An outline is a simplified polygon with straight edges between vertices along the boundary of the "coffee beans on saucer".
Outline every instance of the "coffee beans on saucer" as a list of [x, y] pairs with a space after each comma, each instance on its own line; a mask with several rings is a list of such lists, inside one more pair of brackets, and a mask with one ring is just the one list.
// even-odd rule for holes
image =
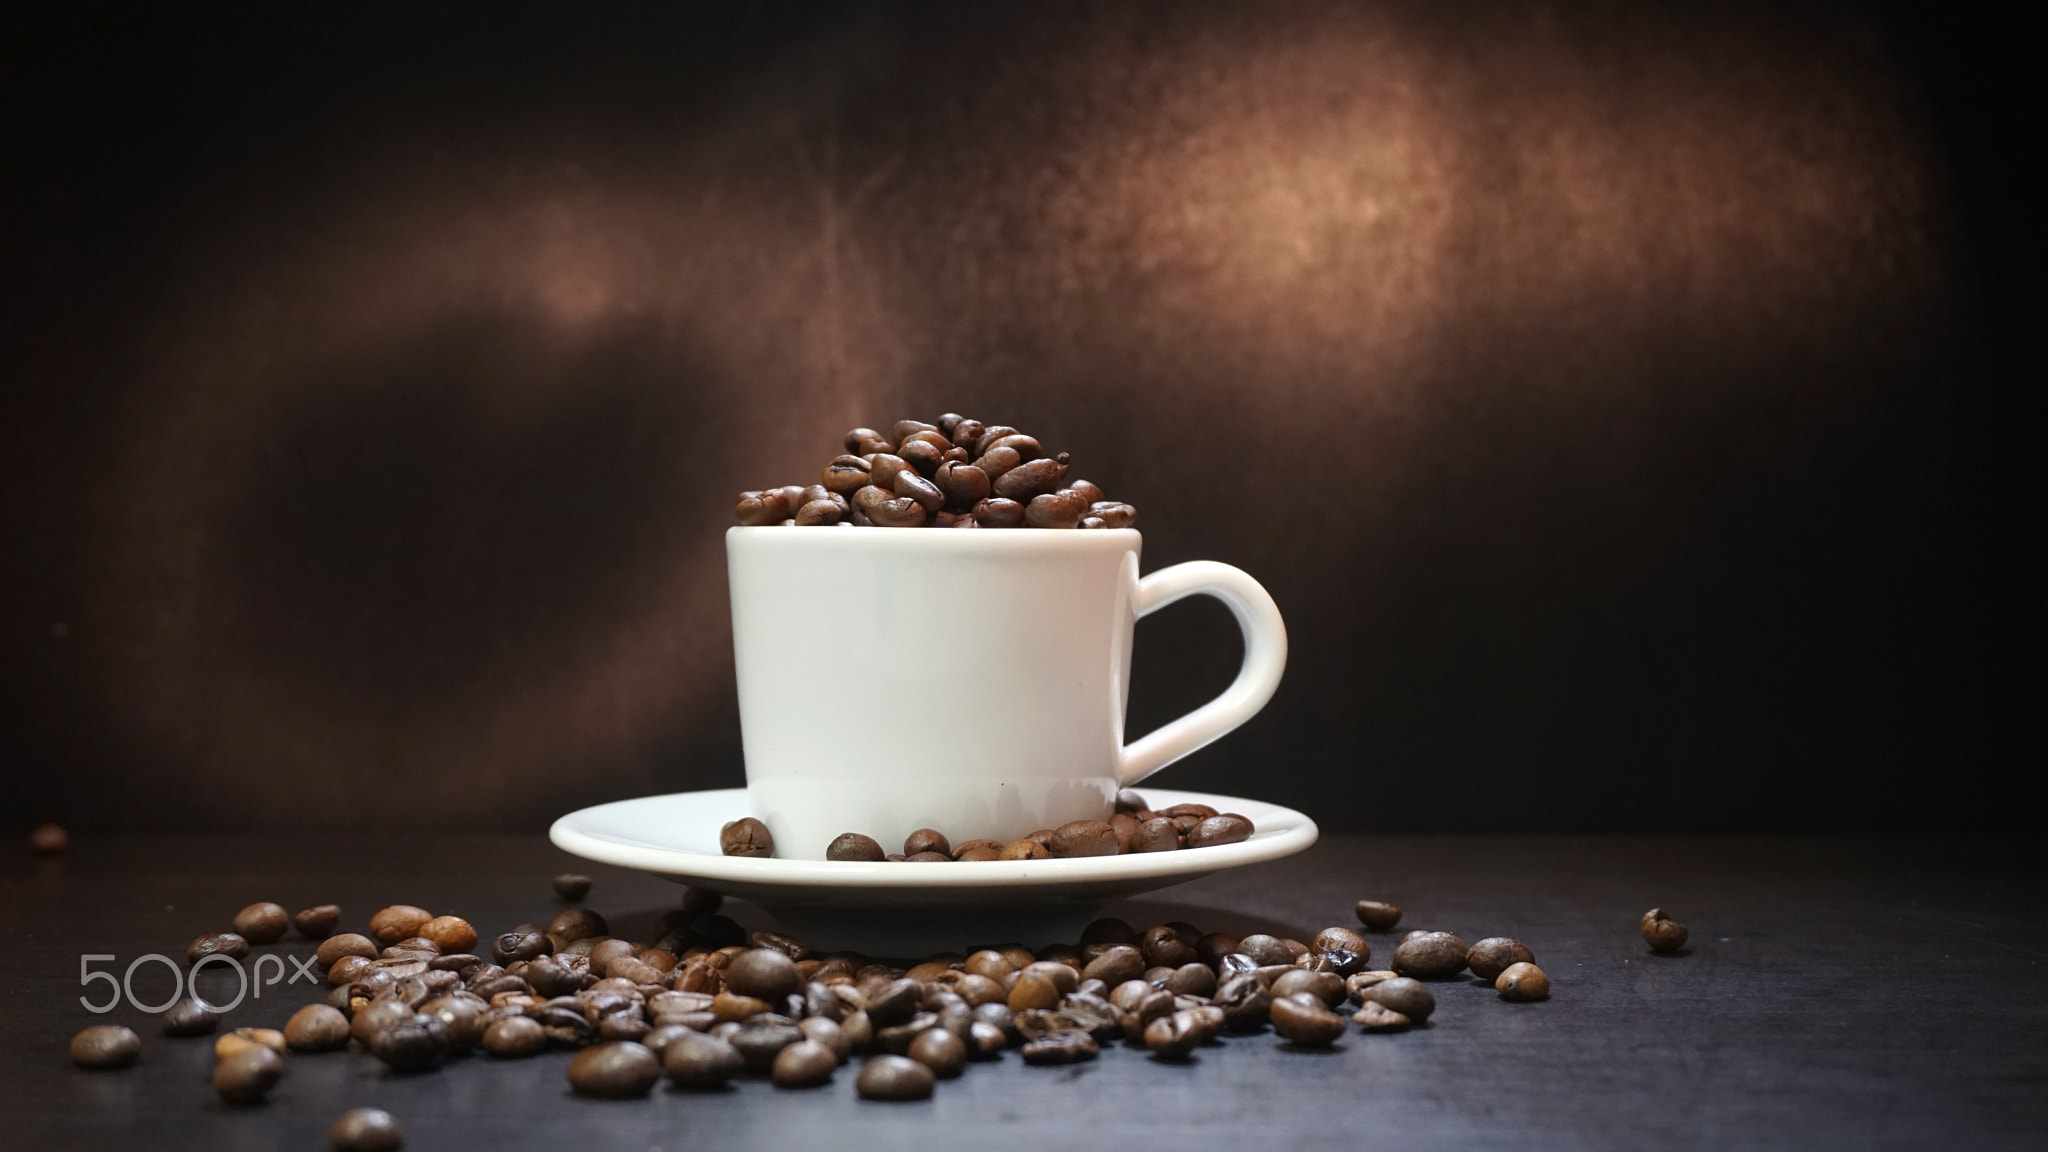
[[1128, 528], [1134, 523], [1138, 511], [1127, 503], [1109, 500], [1097, 485], [1072, 475], [1067, 453], [1048, 453], [1036, 438], [1014, 429], [948, 413], [935, 424], [900, 419], [885, 432], [863, 426], [846, 433], [843, 453], [826, 462], [816, 483], [742, 492], [735, 507], [736, 522], [743, 526], [815, 526], [1086, 529]]
[[[1220, 813], [1204, 804], [1177, 805], [1162, 814], [1151, 810], [1138, 792], [1123, 790], [1110, 821], [1076, 820], [1050, 830], [1041, 830], [1006, 843], [990, 839], [969, 840], [953, 846], [942, 831], [928, 828], [916, 830], [906, 839], [901, 853], [889, 854], [876, 839], [858, 832], [842, 833], [826, 847], [826, 860], [839, 861], [974, 862], [979, 861], [1086, 857], [1216, 846], [1244, 841], [1257, 831], [1251, 820], [1236, 813]], [[752, 819], [728, 824], [723, 839], [731, 839], [734, 828]], [[759, 828], [758, 837], [773, 846], [765, 827]], [[735, 852], [729, 845], [725, 854], [752, 854]]]

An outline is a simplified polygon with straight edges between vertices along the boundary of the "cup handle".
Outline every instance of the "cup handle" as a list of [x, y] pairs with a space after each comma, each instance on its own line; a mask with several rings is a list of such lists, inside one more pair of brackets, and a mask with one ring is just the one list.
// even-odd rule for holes
[[1217, 596], [1231, 610], [1241, 629], [1245, 647], [1243, 664], [1233, 683], [1216, 699], [1150, 733], [1122, 750], [1119, 774], [1121, 786], [1131, 786], [1156, 771], [1226, 735], [1256, 714], [1275, 693], [1285, 669], [1288, 643], [1284, 624], [1272, 596], [1246, 572], [1218, 561], [1193, 561], [1165, 568], [1140, 580], [1134, 600], [1138, 619], [1193, 594]]

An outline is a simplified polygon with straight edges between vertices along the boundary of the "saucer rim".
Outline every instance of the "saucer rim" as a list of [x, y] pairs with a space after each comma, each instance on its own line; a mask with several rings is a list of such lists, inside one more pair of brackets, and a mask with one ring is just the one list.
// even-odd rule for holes
[[1262, 830], [1236, 844], [1163, 852], [1036, 860], [924, 863], [909, 869], [896, 862], [850, 862], [721, 856], [682, 848], [625, 842], [587, 829], [593, 813], [659, 801], [738, 799], [744, 804], [745, 787], [656, 794], [585, 807], [560, 816], [550, 827], [549, 840], [563, 850], [592, 861], [698, 881], [750, 886], [825, 889], [931, 891], [1049, 887], [1199, 875], [1283, 858], [1307, 849], [1319, 839], [1319, 828], [1307, 815], [1281, 805], [1220, 794], [1160, 788], [1142, 790], [1164, 804], [1199, 803], [1247, 816]]

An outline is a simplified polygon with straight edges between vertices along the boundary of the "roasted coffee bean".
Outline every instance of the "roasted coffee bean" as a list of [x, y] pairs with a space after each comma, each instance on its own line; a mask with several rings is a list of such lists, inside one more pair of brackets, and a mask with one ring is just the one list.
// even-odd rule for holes
[[1295, 958], [1279, 938], [1263, 933], [1243, 937], [1239, 942], [1238, 949], [1241, 953], [1250, 957], [1260, 966], [1292, 964]]
[[194, 996], [189, 996], [180, 1000], [162, 1015], [162, 1028], [165, 1035], [176, 1037], [200, 1036], [214, 1033], [220, 1021], [222, 1015], [210, 1005]]
[[1513, 1002], [1532, 1002], [1546, 999], [1549, 994], [1549, 982], [1545, 973], [1532, 962], [1515, 962], [1500, 973], [1494, 983], [1496, 989], [1502, 999]]
[[1120, 853], [1132, 851], [1134, 840], [1142, 826], [1141, 822], [1129, 813], [1119, 811], [1113, 813], [1107, 822], [1117, 838]]
[[309, 939], [323, 940], [331, 936], [340, 922], [341, 910], [337, 905], [325, 904], [303, 909], [292, 916], [293, 927], [303, 936]]
[[869, 1058], [863, 1065], [856, 1079], [856, 1090], [863, 1099], [890, 1101], [926, 1100], [932, 1095], [937, 1077], [927, 1066], [905, 1056], [880, 1055]]
[[984, 424], [978, 420], [963, 417], [949, 428], [943, 418], [940, 424], [941, 430], [947, 432], [953, 444], [957, 447], [971, 451], [978, 438], [987, 430]]
[[992, 490], [992, 481], [985, 471], [969, 463], [948, 462], [940, 464], [932, 479], [944, 496], [946, 510], [957, 513], [971, 512], [980, 502], [988, 498]]
[[828, 526], [838, 524], [845, 516], [848, 507], [836, 500], [815, 500], [803, 503], [797, 509], [793, 517], [797, 526]]
[[1059, 1031], [1045, 1034], [1024, 1044], [1020, 1052], [1025, 1063], [1041, 1065], [1067, 1064], [1095, 1059], [1101, 1050], [1095, 1038], [1086, 1031]]
[[1665, 916], [1660, 908], [1650, 910], [1643, 915], [1640, 925], [1641, 934], [1652, 950], [1661, 953], [1675, 952], [1684, 946], [1689, 934], [1687, 928], [1682, 924]]
[[1098, 501], [1091, 504], [1088, 510], [1088, 516], [1103, 521], [1103, 527], [1111, 529], [1121, 529], [1131, 527], [1138, 515], [1137, 509], [1128, 503], [1117, 501]]
[[1349, 995], [1355, 1001], [1359, 999], [1364, 989], [1385, 981], [1398, 978], [1398, 974], [1390, 970], [1373, 970], [1360, 972], [1345, 978], [1345, 984]]
[[1396, 905], [1375, 901], [1361, 900], [1356, 903], [1356, 915], [1360, 922], [1371, 931], [1380, 932], [1390, 931], [1401, 919], [1401, 909]]
[[897, 452], [910, 466], [923, 476], [930, 477], [954, 450], [950, 442], [937, 432], [917, 433], [899, 445]]
[[1190, 849], [1231, 844], [1249, 839], [1255, 830], [1251, 821], [1235, 814], [1224, 814], [1203, 819], [1186, 835], [1186, 847]]
[[797, 938], [786, 934], [763, 930], [752, 933], [749, 938], [750, 944], [757, 949], [768, 949], [781, 953], [795, 963], [808, 959], [811, 953], [807, 945]]
[[805, 983], [796, 963], [784, 952], [768, 948], [753, 948], [742, 952], [731, 960], [724, 972], [725, 983], [731, 991], [740, 995], [755, 997], [773, 1003], [787, 996], [803, 992]]
[[1279, 975], [1268, 987], [1276, 1000], [1299, 993], [1307, 993], [1327, 1007], [1333, 1007], [1344, 1002], [1347, 993], [1343, 980], [1332, 973], [1314, 972], [1304, 968], [1295, 968]]
[[421, 927], [419, 935], [432, 942], [443, 953], [465, 952], [477, 942], [477, 932], [467, 921], [457, 916], [447, 915], [434, 918]]
[[1072, 478], [1063, 483], [1063, 490], [1075, 492], [1083, 498], [1085, 508], [1105, 500], [1105, 495], [1098, 486], [1084, 479]]
[[217, 1059], [223, 1059], [248, 1047], [261, 1046], [283, 1054], [287, 1046], [285, 1035], [278, 1030], [243, 1027], [219, 1036], [216, 1040], [214, 1050]]
[[[1026, 524], [1031, 527], [1045, 529], [1071, 529], [1077, 526], [1082, 516], [1087, 510], [1085, 501], [1081, 494], [1070, 490], [1042, 494], [1032, 497], [1026, 507]], [[1010, 473], [1016, 476], [1022, 469]]]
[[419, 1012], [440, 1022], [444, 1028], [448, 1049], [457, 1052], [466, 1051], [479, 1043], [488, 1021], [485, 1015], [488, 1005], [473, 996], [459, 994], [438, 996], [420, 1005]]
[[892, 483], [892, 489], [897, 496], [915, 501], [927, 513], [936, 512], [944, 502], [944, 496], [938, 487], [915, 471], [906, 470], [897, 473]]
[[101, 1070], [125, 1068], [134, 1063], [140, 1054], [140, 1041], [136, 1034], [126, 1027], [110, 1025], [89, 1026], [74, 1035], [69, 1046], [70, 1057], [78, 1067]]
[[1060, 997], [1060, 992], [1050, 979], [1035, 975], [1021, 975], [1010, 989], [1005, 1003], [1014, 1013], [1032, 1009], [1050, 1009], [1058, 1004]]
[[1019, 839], [1006, 844], [999, 855], [1000, 860], [1021, 860], [1050, 858], [1051, 854], [1044, 845], [1035, 840], [1027, 839]]
[[904, 855], [914, 855], [924, 852], [937, 852], [950, 855], [950, 844], [944, 835], [932, 829], [926, 828], [912, 832], [906, 839], [903, 849]]
[[952, 862], [952, 857], [944, 853], [936, 851], [927, 851], [904, 857], [907, 862]]
[[792, 1023], [782, 1022], [768, 1013], [769, 1019], [757, 1018], [746, 1022], [728, 1039], [731, 1046], [740, 1053], [745, 1067], [750, 1071], [765, 1072], [771, 1069], [776, 1057], [783, 1049], [804, 1039], [803, 1032]]
[[968, 1058], [968, 1047], [960, 1037], [943, 1028], [932, 1028], [921, 1033], [912, 1040], [905, 1054], [910, 1058], [928, 1067], [938, 1079], [949, 1079], [959, 1076], [964, 1069]]
[[1109, 946], [1083, 969], [1082, 976], [1086, 979], [1102, 980], [1106, 985], [1113, 986], [1141, 976], [1145, 968], [1145, 961], [1139, 949], [1128, 945], [1119, 944]]
[[700, 1033], [693, 1032], [675, 1037], [662, 1052], [662, 1066], [672, 1082], [678, 1087], [688, 1089], [711, 1089], [723, 1086], [743, 1069], [744, 1062], [739, 1052], [724, 1040]]
[[357, 1108], [344, 1113], [329, 1130], [329, 1139], [334, 1152], [394, 1152], [403, 1146], [403, 1130], [389, 1113], [376, 1108]]
[[1369, 956], [1342, 949], [1336, 949], [1311, 955], [1305, 965], [1309, 970], [1331, 973], [1339, 977], [1347, 977], [1365, 969], [1369, 961]]
[[873, 428], [860, 427], [850, 430], [842, 440], [847, 452], [860, 457], [875, 453], [893, 451], [894, 444], [882, 434]]
[[274, 903], [258, 902], [246, 906], [237, 913], [234, 919], [235, 931], [252, 944], [268, 944], [282, 938], [289, 924], [289, 916], [284, 908]]
[[1213, 969], [1221, 966], [1224, 957], [1237, 952], [1240, 945], [1239, 939], [1227, 933], [1215, 932], [1206, 934], [1199, 938], [1195, 945], [1197, 960]]
[[459, 980], [484, 965], [481, 958], [471, 953], [451, 953], [436, 957], [428, 962], [429, 973], [442, 972], [452, 973]]
[[908, 496], [900, 496], [869, 508], [868, 514], [874, 525], [879, 527], [900, 528], [923, 527], [929, 518], [929, 511], [918, 499]]
[[536, 1055], [547, 1047], [548, 1040], [545, 1031], [535, 1019], [521, 1015], [494, 1020], [486, 1028], [482, 1037], [482, 1047], [493, 1056], [508, 1058], [521, 1058]]
[[869, 473], [869, 485], [879, 488], [886, 493], [894, 494], [897, 475], [907, 472], [916, 475], [915, 469], [904, 459], [891, 453], [878, 453], [868, 457]]
[[367, 960], [377, 958], [378, 949], [375, 943], [363, 935], [352, 933], [327, 936], [316, 949], [316, 960], [322, 967], [330, 967], [343, 957], [354, 956]]
[[1205, 1040], [1201, 1024], [1192, 1012], [1179, 1011], [1153, 1020], [1147, 1024], [1142, 1035], [1143, 1043], [1157, 1056], [1167, 1059], [1176, 1059], [1184, 1057]]
[[422, 928], [434, 918], [433, 914], [419, 907], [406, 905], [392, 905], [379, 910], [370, 921], [371, 935], [382, 944], [389, 945], [401, 940], [419, 935]]
[[829, 491], [850, 498], [864, 487], [871, 485], [873, 480], [870, 464], [860, 455], [841, 455], [827, 464], [821, 472], [821, 484]]
[[985, 528], [998, 529], [1020, 528], [1024, 525], [1025, 505], [1016, 501], [992, 496], [978, 503], [973, 510], [974, 519]]
[[1409, 1017], [1376, 1002], [1368, 1000], [1363, 1003], [1359, 1010], [1352, 1015], [1351, 1019], [1370, 1031], [1385, 1031], [1406, 1028], [1413, 1022]]
[[1221, 979], [1214, 1000], [1216, 1006], [1224, 1009], [1226, 1026], [1238, 1030], [1254, 1030], [1267, 1021], [1272, 998], [1270, 992], [1254, 973], [1237, 973]]
[[1433, 994], [1427, 985], [1408, 977], [1397, 977], [1374, 983], [1360, 991], [1361, 1002], [1377, 1003], [1416, 1022], [1424, 1021], [1432, 1014], [1435, 1006]]
[[773, 856], [773, 839], [765, 824], [753, 817], [745, 817], [722, 826], [720, 838], [723, 855], [759, 858]]
[[[980, 470], [990, 478], [992, 491], [996, 489], [1002, 477], [1020, 466], [1023, 462], [1022, 456], [1014, 449], [1005, 447], [978, 454], [973, 461], [973, 466]], [[1020, 504], [1029, 500], [1027, 495], [1019, 501]]]
[[697, 944], [709, 948], [721, 948], [742, 945], [748, 940], [745, 930], [735, 921], [723, 915], [708, 915], [692, 921], [689, 927], [693, 938]]
[[[1026, 503], [1036, 497], [1058, 490], [1068, 470], [1065, 453], [1056, 457], [1031, 459], [1005, 471], [994, 479], [994, 491], [998, 496]], [[1003, 452], [1005, 448], [991, 448], [991, 454]]]
[[1119, 845], [1114, 832], [1105, 822], [1093, 820], [1075, 820], [1062, 825], [1054, 831], [1046, 847], [1055, 858], [1091, 857], [1117, 854]]
[[1344, 927], [1334, 926], [1321, 930], [1309, 944], [1311, 954], [1317, 954], [1340, 950], [1370, 956], [1370, 945], [1356, 932]]
[[1198, 961], [1177, 968], [1165, 981], [1165, 988], [1176, 995], [1208, 997], [1214, 994], [1217, 986], [1217, 976], [1210, 967]]
[[650, 1049], [632, 1040], [597, 1045], [579, 1051], [568, 1066], [568, 1080], [573, 1090], [579, 1094], [605, 1098], [629, 1098], [645, 1095], [662, 1074], [662, 1062]]
[[350, 1021], [351, 1034], [357, 1042], [367, 1047], [381, 1030], [399, 1022], [409, 1020], [414, 1014], [412, 1008], [396, 998], [389, 997], [360, 1002], [352, 1013]]
[[798, 1026], [808, 1041], [819, 1044], [831, 1052], [837, 1062], [842, 1062], [850, 1055], [852, 1044], [845, 1031], [833, 1020], [820, 1016], [809, 1016], [798, 1021]]
[[229, 932], [207, 934], [197, 937], [188, 945], [187, 952], [188, 963], [196, 963], [204, 957], [216, 954], [239, 960], [247, 955], [249, 946], [248, 941], [238, 933]]
[[1205, 819], [1219, 815], [1219, 811], [1211, 806], [1196, 802], [1187, 802], [1158, 810], [1159, 815], [1171, 817], [1193, 817], [1198, 820]]
[[62, 826], [52, 823], [45, 823], [34, 828], [29, 835], [29, 842], [33, 851], [42, 856], [51, 857], [62, 855], [67, 849], [69, 840], [68, 833]]
[[492, 950], [495, 960], [501, 964], [533, 960], [548, 953], [548, 942], [546, 934], [535, 928], [525, 927], [498, 936], [492, 943]]
[[1133, 789], [1122, 789], [1114, 796], [1114, 810], [1135, 815], [1142, 812], [1149, 812], [1150, 808], [1145, 798]]
[[225, 1102], [241, 1104], [260, 1102], [273, 1089], [284, 1072], [284, 1060], [274, 1051], [264, 1046], [252, 1046], [218, 1062], [212, 1074], [212, 1085]]
[[592, 886], [592, 879], [586, 875], [566, 872], [553, 877], [552, 886], [557, 898], [570, 903], [575, 903], [585, 899]]
[[1466, 966], [1467, 945], [1453, 933], [1429, 931], [1411, 935], [1398, 944], [1392, 957], [1392, 967], [1403, 975], [1424, 979], [1446, 979], [1454, 976]]
[[778, 488], [764, 491], [751, 491], [741, 493], [735, 507], [735, 519], [740, 526], [763, 526], [779, 524], [793, 514], [794, 509], [790, 504], [787, 494]]
[[1328, 1046], [1345, 1032], [1344, 1019], [1310, 996], [1299, 997], [1277, 996], [1272, 1002], [1269, 1014], [1275, 1031], [1292, 1043], [1306, 1047]]
[[1028, 462], [1045, 456], [1042, 446], [1034, 437], [1014, 432], [989, 442], [982, 450], [985, 453], [1007, 448], [1017, 452], [1021, 460]]
[[1512, 964], [1533, 961], [1533, 955], [1527, 947], [1512, 938], [1496, 937], [1480, 940], [1466, 952], [1466, 966], [1480, 979], [1492, 982]]
[[1173, 968], [1194, 962], [1196, 958], [1195, 952], [1173, 927], [1168, 925], [1158, 925], [1146, 931], [1138, 945], [1145, 963], [1149, 967], [1163, 966]]
[[773, 1082], [779, 1087], [793, 1089], [815, 1087], [828, 1083], [839, 1062], [837, 1055], [825, 1045], [809, 1040], [802, 1040], [782, 1048], [773, 1059], [771, 1067]]

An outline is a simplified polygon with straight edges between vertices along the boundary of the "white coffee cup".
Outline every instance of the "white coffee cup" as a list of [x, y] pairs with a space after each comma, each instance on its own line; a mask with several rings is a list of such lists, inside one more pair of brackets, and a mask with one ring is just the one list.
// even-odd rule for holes
[[[1140, 533], [1135, 530], [974, 530], [772, 526], [729, 528], [727, 546], [738, 693], [750, 802], [774, 836], [778, 858], [823, 859], [828, 843], [842, 832], [865, 832], [893, 852], [919, 827], [939, 829], [956, 844], [981, 837], [1005, 841], [1076, 819], [1107, 819], [1117, 791], [1230, 732], [1269, 701], [1285, 670], [1286, 628], [1270, 595], [1246, 573], [1228, 565], [1197, 560], [1139, 578]], [[1243, 664], [1233, 684], [1215, 700], [1126, 746], [1123, 732], [1135, 619], [1197, 592], [1218, 597], [1234, 612], [1246, 642]]]

